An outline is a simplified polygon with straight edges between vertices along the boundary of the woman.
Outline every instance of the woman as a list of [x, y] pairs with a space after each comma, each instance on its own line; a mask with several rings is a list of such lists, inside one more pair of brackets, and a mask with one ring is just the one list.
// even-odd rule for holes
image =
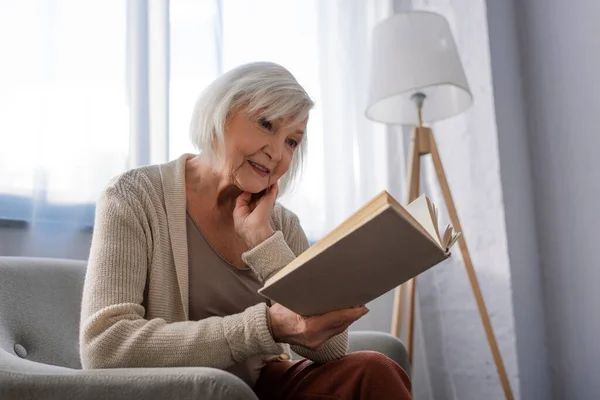
[[[80, 333], [81, 360], [84, 368], [203, 366], [228, 370], [252, 386], [261, 399], [301, 396], [305, 393], [330, 395], [339, 398], [382, 398], [389, 389], [395, 398], [408, 398], [410, 390], [408, 376], [396, 363], [379, 353], [361, 352], [346, 355], [348, 344], [347, 327], [368, 311], [365, 307], [355, 307], [305, 319], [278, 304], [268, 305], [257, 292], [262, 283], [309, 246], [296, 216], [276, 202], [279, 192], [288, 188], [299, 169], [306, 146], [306, 126], [312, 101], [290, 73], [279, 65], [268, 63], [252, 63], [232, 70], [214, 81], [200, 97], [195, 107], [191, 128], [191, 139], [202, 152], [197, 155], [184, 155], [172, 162], [129, 170], [113, 180], [100, 196], [84, 289]], [[290, 362], [291, 349], [307, 359]]]

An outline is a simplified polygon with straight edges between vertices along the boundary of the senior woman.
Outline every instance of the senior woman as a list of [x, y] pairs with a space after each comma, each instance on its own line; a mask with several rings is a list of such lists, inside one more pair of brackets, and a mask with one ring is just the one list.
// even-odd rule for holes
[[[83, 368], [199, 366], [223, 369], [235, 374], [251, 386], [261, 399], [296, 399], [308, 395], [344, 399], [410, 398], [410, 380], [399, 365], [378, 352], [359, 352], [348, 354], [348, 326], [369, 311], [363, 306], [305, 318], [278, 304], [270, 304], [257, 293], [263, 282], [305, 250], [309, 244], [296, 216], [276, 202], [278, 194], [288, 188], [299, 170], [306, 147], [306, 125], [313, 102], [290, 73], [278, 64], [252, 63], [234, 69], [215, 80], [199, 97], [192, 118], [191, 139], [200, 151], [197, 155], [186, 154], [171, 162], [132, 169], [113, 179], [99, 198], [81, 309], [80, 352]], [[302, 361], [290, 361], [291, 349], [303, 357]]]

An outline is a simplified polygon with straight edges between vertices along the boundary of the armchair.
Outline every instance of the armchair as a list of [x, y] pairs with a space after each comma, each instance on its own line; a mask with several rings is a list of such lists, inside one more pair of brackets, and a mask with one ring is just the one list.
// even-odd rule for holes
[[[80, 305], [86, 266], [85, 261], [16, 257], [0, 257], [0, 398], [8, 400], [44, 399], [51, 400], [77, 399], [84, 400], [103, 398], [114, 400], [122, 400], [135, 398], [154, 399], [257, 399], [252, 390], [242, 380], [227, 372], [217, 369], [200, 367], [186, 368], [147, 368], [82, 370], [79, 358], [78, 337]], [[384, 333], [368, 332], [350, 332], [350, 351], [367, 350], [380, 351], [396, 361], [409, 373], [408, 357], [403, 344], [393, 336]]]

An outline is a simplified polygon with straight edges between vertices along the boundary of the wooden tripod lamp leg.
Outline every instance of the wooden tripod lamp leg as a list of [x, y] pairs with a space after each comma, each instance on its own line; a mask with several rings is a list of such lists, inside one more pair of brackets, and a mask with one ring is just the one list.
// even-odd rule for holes
[[[476, 301], [480, 316], [500, 379], [506, 399], [512, 400], [513, 396], [510, 385], [501, 356], [493, 331], [489, 317], [471, 259], [467, 247], [464, 234], [459, 238], [458, 243]], [[441, 159], [432, 133], [430, 133], [429, 143], [434, 166], [448, 211], [451, 222], [456, 231], [462, 232], [462, 228], [460, 224]]]
[[401, 284], [400, 286], [395, 289], [394, 296], [394, 305], [392, 317], [392, 325], [391, 334], [398, 338], [402, 337], [401, 336], [401, 332], [403, 315], [404, 304], [405, 290], [405, 284]]
[[[408, 315], [407, 338], [406, 343], [410, 362], [412, 363], [413, 335], [414, 315], [414, 307], [416, 284], [416, 280], [412, 279], [410, 281], [395, 289], [394, 306], [392, 318], [392, 335], [400, 338], [403, 319], [404, 297], [405, 287], [408, 286]], [[415, 128], [412, 133], [409, 155], [408, 172], [408, 177], [406, 203], [409, 203], [418, 197], [420, 181], [420, 158], [423, 148], [422, 144], [423, 140], [427, 138], [426, 133], [423, 132], [425, 128]]]

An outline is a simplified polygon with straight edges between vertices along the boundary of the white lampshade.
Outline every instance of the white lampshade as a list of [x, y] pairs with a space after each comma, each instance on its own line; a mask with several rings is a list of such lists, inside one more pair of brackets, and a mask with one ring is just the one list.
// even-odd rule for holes
[[419, 91], [427, 96], [422, 109], [423, 122], [429, 122], [447, 118], [461, 113], [471, 105], [472, 97], [454, 40], [447, 20], [439, 14], [422, 11], [415, 11], [395, 15], [383, 21], [376, 26], [373, 33], [370, 75], [369, 99], [366, 115], [369, 119], [385, 123], [408, 124], [415, 125], [418, 121], [417, 108], [411, 96]]

